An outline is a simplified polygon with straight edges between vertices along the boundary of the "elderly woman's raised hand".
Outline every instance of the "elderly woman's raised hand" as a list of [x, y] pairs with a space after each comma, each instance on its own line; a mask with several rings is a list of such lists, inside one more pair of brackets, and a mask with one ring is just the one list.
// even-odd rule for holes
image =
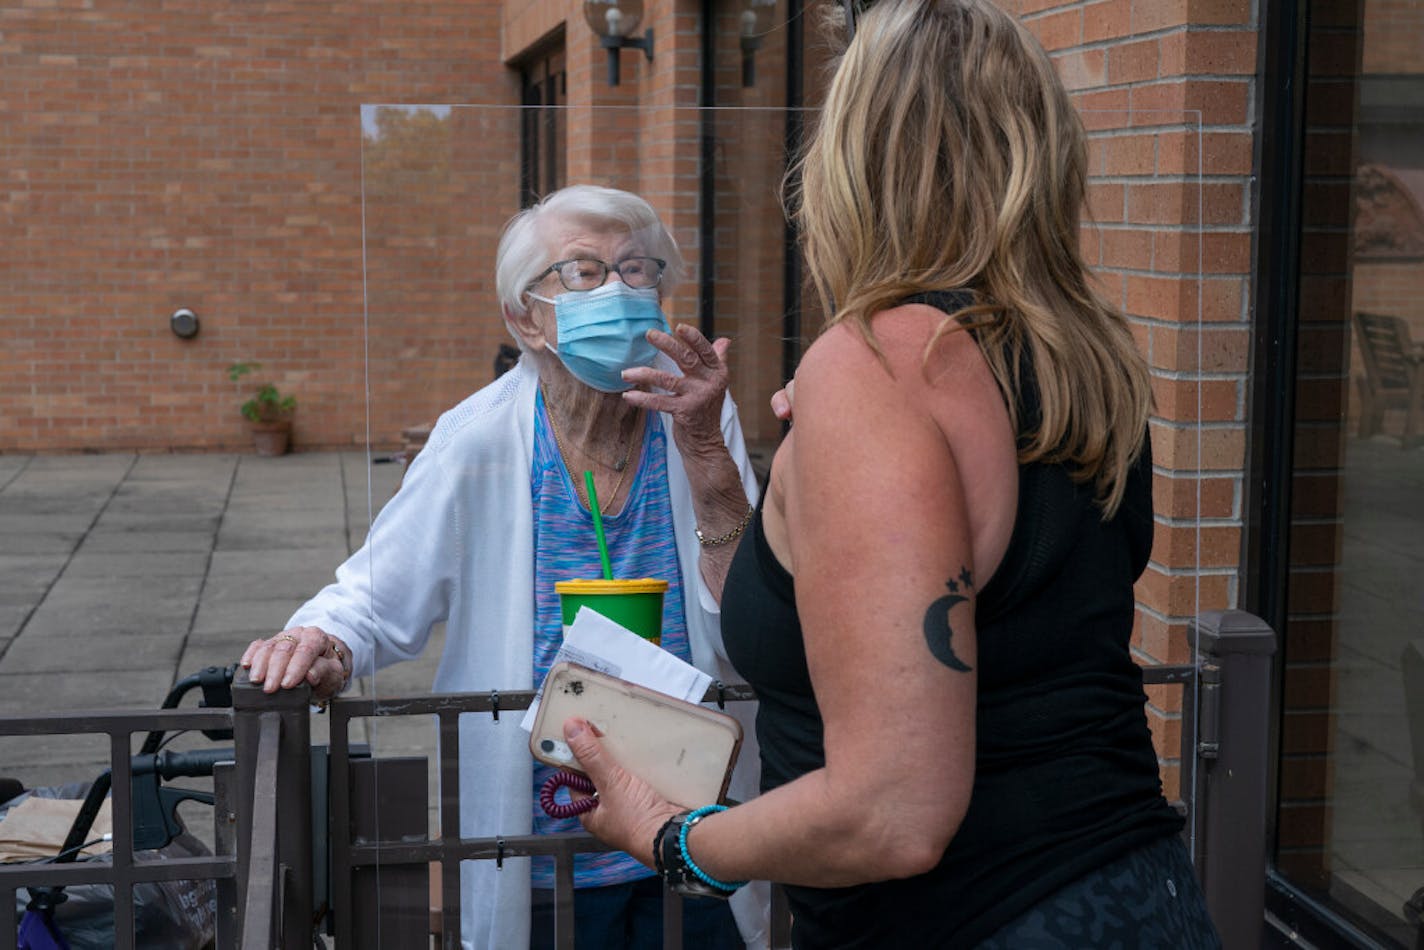
[[655, 330], [648, 332], [648, 340], [671, 359], [682, 372], [681, 376], [652, 367], [636, 367], [623, 370], [622, 379], [639, 387], [624, 394], [628, 402], [641, 408], [671, 414], [674, 422], [674, 435], [684, 453], [725, 452], [721, 429], [721, 413], [729, 377], [725, 356], [732, 343], [724, 337], [712, 343], [691, 324], [679, 324], [671, 334]]
[[292, 688], [305, 681], [312, 687], [314, 699], [323, 703], [341, 691], [349, 679], [351, 671], [350, 651], [340, 640], [315, 627], [293, 627], [267, 639], [255, 639], [242, 654], [241, 662], [253, 684], [262, 684], [265, 693]]

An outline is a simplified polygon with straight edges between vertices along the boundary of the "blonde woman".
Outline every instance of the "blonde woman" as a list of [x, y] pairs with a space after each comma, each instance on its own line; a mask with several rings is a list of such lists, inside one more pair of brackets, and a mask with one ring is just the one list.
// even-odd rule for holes
[[797, 209], [808, 263], [831, 317], [796, 372], [795, 426], [775, 457], [770, 488], [728, 572], [721, 623], [730, 658], [758, 691], [764, 795], [746, 805], [681, 812], [611, 761], [588, 724], [570, 719], [565, 735], [600, 792], [585, 826], [655, 867], [681, 892], [728, 895], [747, 878], [788, 883], [797, 947], [952, 947], [1213, 946], [1218, 943], [1178, 835], [1182, 822], [1161, 794], [1139, 671], [1129, 653], [1134, 581], [1146, 564], [1152, 540], [1148, 373], [1123, 317], [1096, 297], [1076, 245], [1085, 178], [1085, 134], [1047, 56], [1022, 26], [987, 0], [886, 0], [847, 18], [853, 32], [806, 155]]

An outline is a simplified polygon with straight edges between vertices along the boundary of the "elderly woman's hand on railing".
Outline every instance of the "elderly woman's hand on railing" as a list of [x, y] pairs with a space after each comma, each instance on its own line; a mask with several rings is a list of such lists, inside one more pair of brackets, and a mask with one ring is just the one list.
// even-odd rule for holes
[[351, 653], [344, 642], [316, 627], [293, 627], [267, 639], [255, 639], [242, 654], [241, 663], [253, 684], [261, 684], [265, 693], [296, 687], [304, 680], [311, 686], [314, 700], [323, 705], [344, 689], [351, 676]]

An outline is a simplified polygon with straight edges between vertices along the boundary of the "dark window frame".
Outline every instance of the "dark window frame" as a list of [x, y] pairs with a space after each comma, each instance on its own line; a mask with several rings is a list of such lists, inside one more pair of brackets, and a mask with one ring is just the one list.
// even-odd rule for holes
[[1256, 226], [1253, 247], [1253, 346], [1251, 402], [1248, 417], [1246, 481], [1243, 494], [1243, 545], [1239, 577], [1243, 608], [1266, 620], [1279, 637], [1271, 700], [1275, 714], [1268, 751], [1269, 767], [1264, 947], [1296, 947], [1295, 934], [1318, 946], [1373, 948], [1398, 945], [1393, 929], [1366, 909], [1325, 903], [1293, 883], [1275, 867], [1281, 794], [1280, 765], [1284, 708], [1283, 685], [1290, 640], [1287, 636], [1296, 414], [1296, 394], [1305, 167], [1312, 0], [1261, 3], [1258, 46], [1257, 127], [1254, 148]]
[[567, 79], [565, 65], [564, 30], [560, 27], [537, 43], [514, 64], [520, 76], [520, 101], [523, 108], [520, 120], [519, 208], [527, 208], [564, 185], [560, 171], [560, 157], [566, 141], [563, 107], [566, 103]]

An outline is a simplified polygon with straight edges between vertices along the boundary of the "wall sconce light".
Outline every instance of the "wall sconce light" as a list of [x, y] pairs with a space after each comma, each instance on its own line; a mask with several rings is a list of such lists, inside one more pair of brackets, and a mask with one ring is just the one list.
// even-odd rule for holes
[[744, 0], [744, 8], [740, 16], [740, 42], [742, 54], [742, 87], [749, 88], [755, 86], [755, 71], [754, 54], [760, 48], [763, 36], [769, 31], [776, 0]]
[[647, 29], [642, 37], [634, 39], [632, 35], [639, 25], [643, 14], [643, 0], [583, 0], [583, 10], [586, 21], [601, 41], [601, 45], [608, 51], [608, 85], [618, 87], [620, 79], [619, 51], [624, 48], [642, 49], [650, 62], [653, 58], [653, 29]]
[[181, 339], [190, 339], [198, 335], [200, 324], [197, 315], [191, 310], [187, 308], [182, 308], [175, 311], [170, 318], [170, 327], [173, 333]]

